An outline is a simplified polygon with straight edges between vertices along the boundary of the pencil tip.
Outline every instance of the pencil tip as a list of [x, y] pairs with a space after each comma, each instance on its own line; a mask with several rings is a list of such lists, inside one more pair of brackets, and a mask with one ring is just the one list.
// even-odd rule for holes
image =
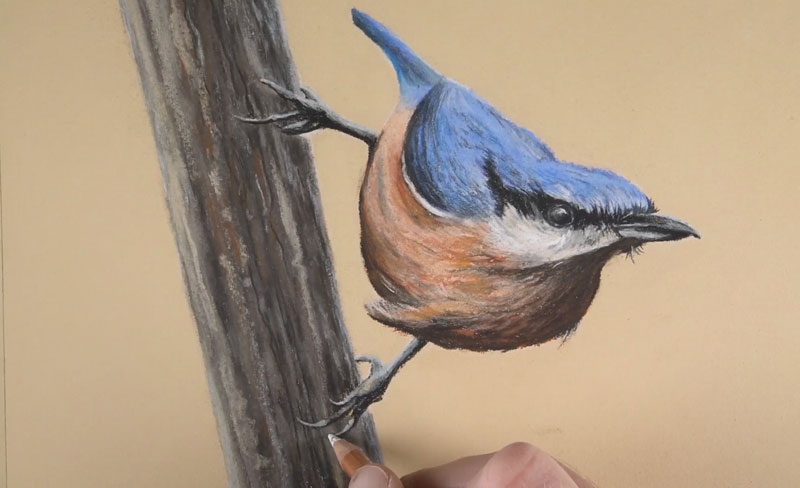
[[328, 439], [331, 445], [340, 440], [341, 440], [339, 437], [333, 434], [329, 434], [328, 437]]

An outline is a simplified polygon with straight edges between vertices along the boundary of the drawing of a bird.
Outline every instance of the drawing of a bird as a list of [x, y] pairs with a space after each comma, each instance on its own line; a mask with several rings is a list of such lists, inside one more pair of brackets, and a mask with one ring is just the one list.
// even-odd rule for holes
[[426, 344], [477, 351], [518, 349], [569, 335], [575, 329], [596, 295], [603, 266], [615, 255], [631, 252], [647, 242], [676, 240], [699, 235], [694, 228], [676, 219], [658, 214], [653, 202], [635, 185], [615, 173], [559, 160], [551, 149], [533, 133], [511, 121], [468, 88], [441, 75], [384, 26], [366, 14], [353, 9], [353, 22], [385, 52], [396, 70], [401, 98], [379, 135], [339, 116], [306, 88], [296, 94], [268, 80], [261, 80], [296, 107], [295, 111], [263, 118], [239, 118], [246, 122], [277, 125], [287, 134], [301, 134], [328, 127], [361, 139], [369, 145], [369, 159], [360, 194], [361, 248], [368, 276], [380, 299], [366, 308], [374, 319], [415, 337], [403, 353], [387, 366], [371, 355], [357, 358], [371, 363], [371, 374], [347, 397], [334, 403], [340, 408], [329, 418], [306, 425], [323, 427], [348, 417], [343, 431], [350, 429], [370, 405], [381, 398], [394, 374]]

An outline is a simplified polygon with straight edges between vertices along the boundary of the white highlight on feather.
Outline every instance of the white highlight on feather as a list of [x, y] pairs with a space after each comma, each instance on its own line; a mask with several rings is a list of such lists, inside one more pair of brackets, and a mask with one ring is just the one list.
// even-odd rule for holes
[[569, 227], [557, 228], [547, 223], [541, 216], [529, 217], [522, 215], [514, 206], [507, 206], [502, 216], [491, 218], [489, 222], [489, 233], [486, 239], [488, 244], [499, 253], [519, 262], [521, 266], [531, 267], [563, 260], [602, 248], [614, 243], [618, 238], [614, 232], [595, 225], [591, 225], [577, 229]]
[[405, 156], [404, 153], [401, 157], [401, 164], [402, 172], [405, 183], [410, 190], [412, 194], [418, 202], [426, 210], [435, 216], [455, 220], [459, 220], [458, 217], [445, 211], [438, 209], [427, 201], [418, 191], [408, 175], [406, 168]]

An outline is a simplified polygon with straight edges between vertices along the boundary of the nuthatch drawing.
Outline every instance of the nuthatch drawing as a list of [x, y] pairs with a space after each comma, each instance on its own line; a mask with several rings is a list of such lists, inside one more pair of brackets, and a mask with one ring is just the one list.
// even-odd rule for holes
[[371, 355], [357, 358], [371, 364], [370, 376], [345, 398], [335, 403], [339, 408], [331, 417], [308, 425], [322, 427], [349, 416], [344, 431], [349, 430], [372, 402], [379, 401], [396, 372], [427, 343], [475, 351], [508, 350], [534, 345], [571, 334], [586, 312], [598, 288], [602, 268], [614, 255], [631, 252], [647, 242], [676, 240], [699, 235], [690, 225], [658, 213], [651, 199], [628, 180], [612, 172], [562, 161], [535, 134], [511, 121], [469, 89], [439, 74], [383, 25], [354, 8], [352, 21], [385, 52], [397, 72], [401, 99], [379, 135], [337, 115], [307, 89], [295, 94], [268, 80], [261, 80], [297, 108], [289, 113], [263, 118], [239, 118], [245, 122], [275, 124], [288, 134], [302, 134], [321, 128], [335, 129], [361, 139], [369, 145], [369, 159], [360, 194], [361, 245], [368, 276], [380, 299], [366, 308], [372, 318], [415, 337], [404, 352], [387, 366]]

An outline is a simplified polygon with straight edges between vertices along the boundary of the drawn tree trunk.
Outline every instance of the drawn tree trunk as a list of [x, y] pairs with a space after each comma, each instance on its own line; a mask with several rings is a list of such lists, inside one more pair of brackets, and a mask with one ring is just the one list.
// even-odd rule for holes
[[[329, 399], [340, 398], [357, 384], [358, 373], [341, 313], [311, 154], [305, 138], [286, 136], [271, 128], [247, 126], [234, 119], [235, 114], [265, 114], [285, 111], [285, 104], [256, 81], [264, 76], [295, 90], [299, 81], [289, 52], [277, 0], [120, 0], [124, 20], [128, 29], [156, 139], [171, 221], [179, 250], [182, 268], [204, 355], [208, 380], [231, 487], [325, 487], [345, 484], [323, 432], [303, 426], [296, 419], [317, 420], [330, 412]], [[376, 456], [380, 456], [371, 418], [364, 418], [349, 436]]]

